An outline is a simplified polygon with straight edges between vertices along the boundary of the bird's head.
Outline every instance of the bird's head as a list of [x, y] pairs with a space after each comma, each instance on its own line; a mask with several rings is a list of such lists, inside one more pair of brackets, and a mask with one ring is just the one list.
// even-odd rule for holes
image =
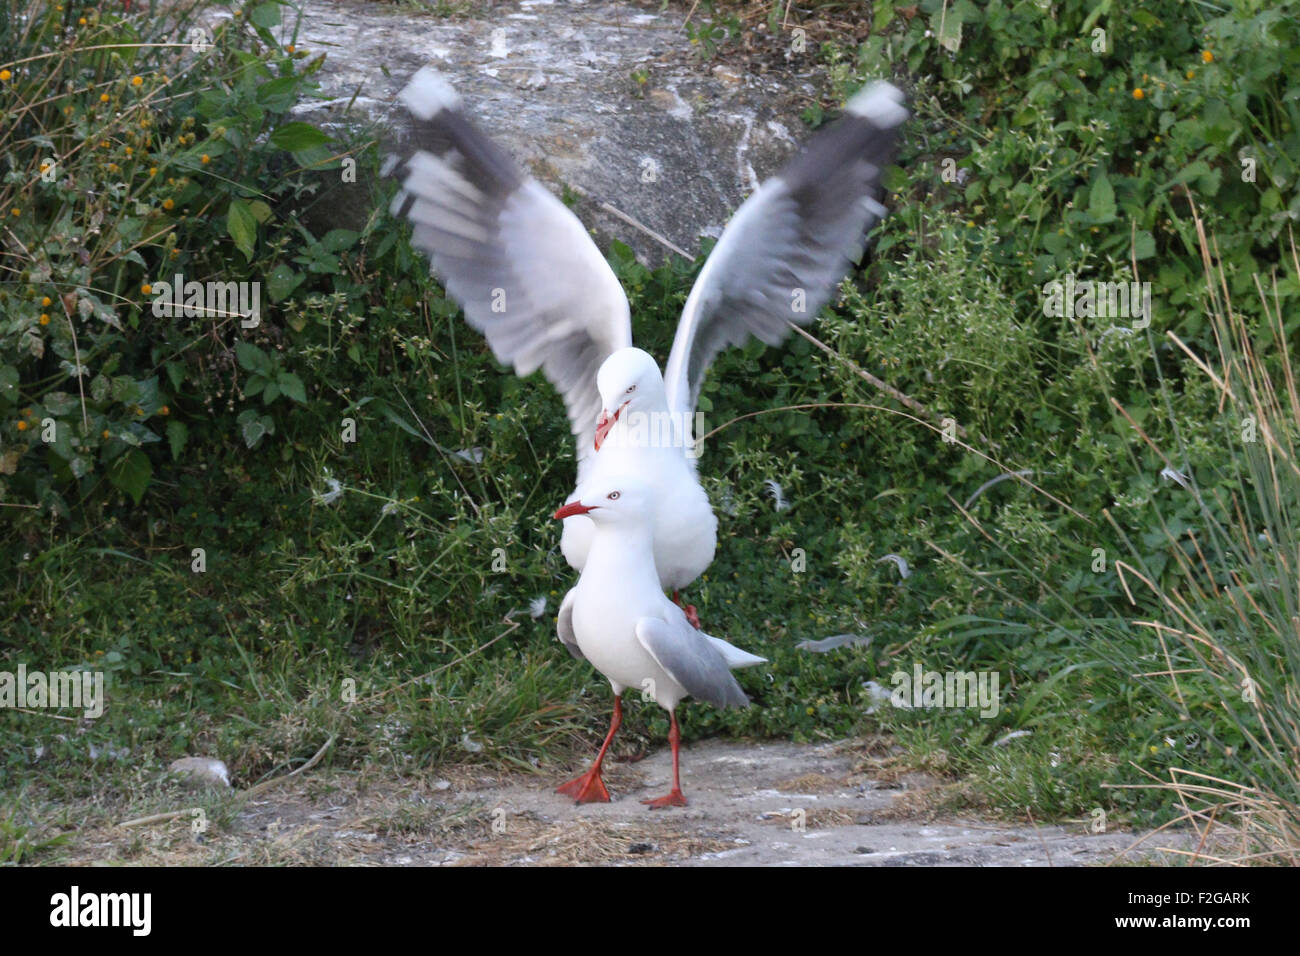
[[597, 452], [614, 424], [633, 412], [659, 410], [665, 406], [665, 395], [662, 374], [653, 357], [643, 350], [636, 348], [624, 348], [614, 352], [602, 364], [597, 374], [597, 385], [602, 401], [602, 411], [597, 422], [594, 445]]
[[574, 499], [557, 510], [553, 517], [560, 520], [577, 515], [586, 515], [598, 524], [616, 524], [637, 525], [649, 523], [655, 496], [650, 486], [638, 479], [628, 476], [612, 476], [589, 481], [577, 490]]

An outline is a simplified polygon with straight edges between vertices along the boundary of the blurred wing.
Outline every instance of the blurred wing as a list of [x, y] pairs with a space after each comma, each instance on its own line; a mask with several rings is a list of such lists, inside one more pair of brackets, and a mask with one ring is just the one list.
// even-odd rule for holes
[[876, 83], [852, 97], [842, 118], [814, 135], [785, 167], [741, 205], [708, 258], [686, 302], [664, 377], [671, 410], [688, 413], [694, 410], [706, 370], [717, 353], [754, 335], [768, 345], [779, 344], [789, 332], [788, 323], [804, 326], [812, 321], [862, 252], [867, 232], [886, 214], [880, 177], [894, 155], [898, 129], [908, 116], [901, 91], [887, 83]]
[[575, 590], [571, 589], [566, 595], [562, 602], [557, 619], [557, 637], [574, 658], [586, 660], [578, 645], [572, 622]]
[[458, 95], [438, 73], [426, 67], [415, 75], [399, 97], [417, 121], [415, 146], [387, 173], [401, 180], [402, 188], [392, 203], [392, 213], [408, 218], [413, 224], [412, 244], [426, 254], [449, 294], [462, 308], [470, 325], [484, 334], [495, 356], [523, 377], [541, 368], [563, 397], [581, 459], [592, 453], [595, 424], [602, 408], [595, 378], [600, 364], [614, 350], [632, 345], [629, 305], [621, 286], [578, 219], [540, 184], [523, 174], [506, 153], [466, 119]]
[[679, 623], [668, 623], [659, 618], [643, 617], [637, 621], [635, 631], [638, 641], [663, 669], [693, 697], [720, 707], [747, 707], [749, 701], [732, 674], [722, 653], [710, 643], [709, 638], [691, 626], [683, 615]]

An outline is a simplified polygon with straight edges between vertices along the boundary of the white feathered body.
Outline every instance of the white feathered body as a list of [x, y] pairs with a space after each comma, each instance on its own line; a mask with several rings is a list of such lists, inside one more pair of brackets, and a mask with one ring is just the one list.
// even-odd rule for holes
[[[717, 522], [706, 493], [699, 483], [692, 460], [687, 457], [683, 447], [666, 448], [641, 439], [628, 422], [620, 421], [611, 429], [602, 450], [584, 460], [579, 486], [590, 480], [629, 474], [670, 493], [657, 497], [653, 508], [654, 565], [658, 570], [661, 587], [672, 590], [684, 588], [705, 571], [712, 562], [716, 548]], [[577, 515], [564, 520], [560, 549], [570, 565], [580, 571], [586, 567], [595, 529], [593, 522], [585, 516]], [[577, 490], [568, 500], [576, 500]]]
[[[722, 658], [712, 675], [713, 682], [731, 681], [724, 668], [747, 667], [766, 662], [720, 639], [695, 631], [680, 608], [663, 595], [651, 557], [652, 546], [645, 528], [632, 535], [625, 529], [601, 529], [588, 519], [594, 530], [587, 564], [576, 586], [567, 595], [560, 615], [570, 612], [571, 637], [583, 656], [610, 681], [616, 695], [633, 688], [653, 697], [658, 704], [671, 712], [690, 691], [661, 665], [645, 642], [646, 621], [660, 621], [685, 642], [705, 641]], [[698, 670], [686, 682], [701, 680]]]

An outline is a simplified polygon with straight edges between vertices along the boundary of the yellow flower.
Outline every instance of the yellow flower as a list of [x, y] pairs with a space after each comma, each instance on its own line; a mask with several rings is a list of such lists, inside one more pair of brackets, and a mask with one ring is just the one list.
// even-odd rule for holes
[[141, 287], [142, 294], [148, 295], [152, 293], [152, 286], [148, 283], [144, 283]]
[[40, 325], [45, 326], [49, 324], [50, 320], [50, 316], [46, 313], [41, 313], [38, 320]]
[[1133, 98], [1137, 100], [1141, 100], [1144, 98], [1145, 94], [1144, 90], [1141, 87], [1134, 89], [1132, 94]]
[[110, 98], [109, 94], [105, 93], [102, 93], [99, 98], [101, 102], [105, 103], [109, 102]]
[[1213, 62], [1214, 58], [1213, 52], [1207, 49], [1202, 52], [1201, 57], [1203, 61], [1207, 64]]
[[109, 430], [104, 429], [101, 434], [103, 439], [107, 439], [111, 436]]
[[88, 22], [86, 18], [82, 17], [83, 18], [79, 18], [78, 23], [81, 26], [85, 26]]
[[21, 214], [21, 209], [16, 207], [11, 209], [11, 215], [18, 218]]
[[201, 154], [201, 164], [208, 164], [210, 161], [210, 156], [207, 154]]
[[165, 405], [159, 409], [159, 414], [165, 416], [169, 415], [169, 407]]
[[0, 70], [0, 82], [5, 82], [9, 81], [12, 75], [9, 70]]
[[1188, 69], [1185, 75], [1187, 80], [1192, 80], [1195, 75], [1195, 71], [1191, 69]]
[[26, 422], [22, 421], [17, 422], [17, 427], [19, 431], [25, 431], [28, 427]]
[[142, 77], [137, 75], [137, 76], [132, 77], [131, 82], [132, 86], [138, 87], [142, 85], [143, 81]]
[[41, 307], [47, 307], [52, 304], [52, 299], [47, 296], [43, 296], [41, 302]]
[[149, 171], [149, 176], [155, 176], [158, 171], [158, 167], [151, 167]]
[[175, 204], [173, 199], [168, 198], [163, 201], [162, 205], [164, 209], [169, 210], [173, 209]]
[[295, 52], [295, 44], [290, 44], [285, 47], [287, 52], [291, 54]]

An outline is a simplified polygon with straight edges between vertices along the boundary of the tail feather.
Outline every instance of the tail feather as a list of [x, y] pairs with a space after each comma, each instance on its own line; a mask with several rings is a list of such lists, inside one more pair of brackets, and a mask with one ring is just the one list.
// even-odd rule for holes
[[723, 639], [708, 635], [704, 635], [708, 640], [722, 655], [729, 669], [738, 669], [756, 666], [760, 664], [767, 663], [767, 659], [746, 652], [736, 647]]

